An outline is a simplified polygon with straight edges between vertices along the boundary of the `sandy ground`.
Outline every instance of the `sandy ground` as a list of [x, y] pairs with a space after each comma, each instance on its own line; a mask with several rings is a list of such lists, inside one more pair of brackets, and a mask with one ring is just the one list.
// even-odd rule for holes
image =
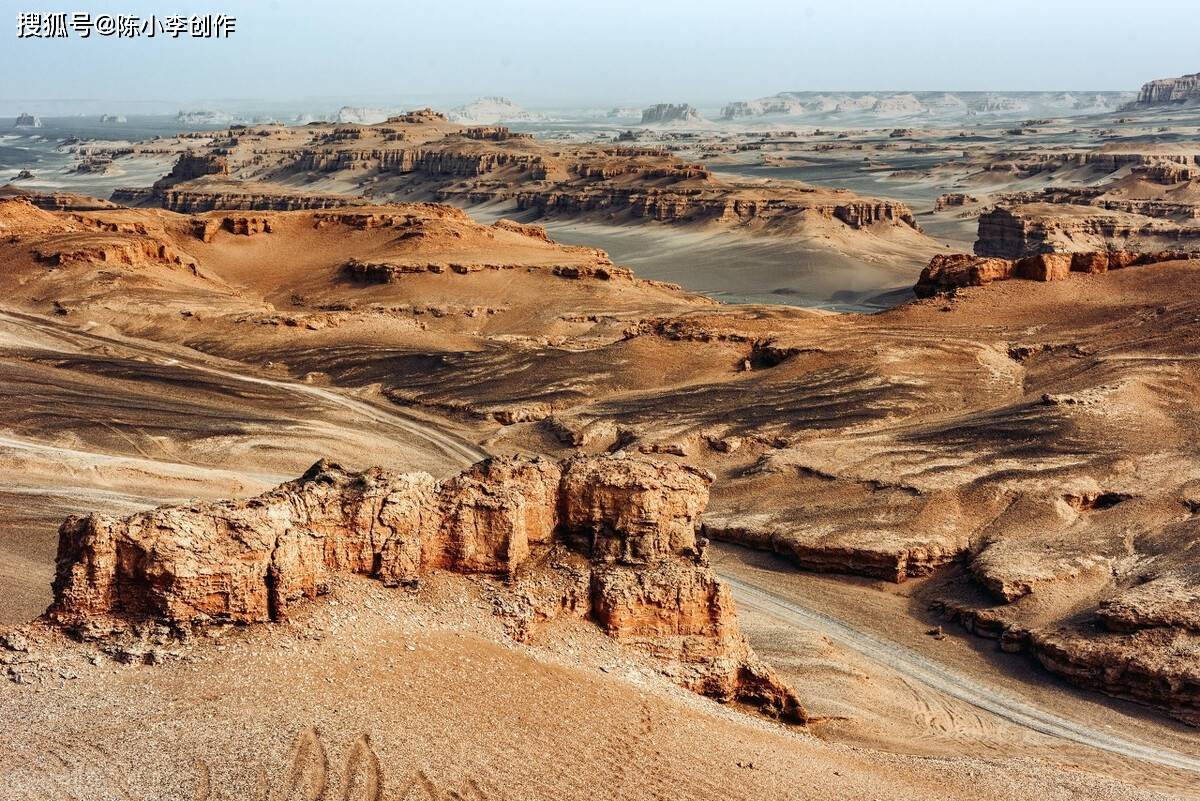
[[813, 713], [832, 718], [819, 729], [828, 738], [904, 753], [951, 755], [966, 747], [970, 752], [1035, 758], [1105, 774], [1135, 777], [1139, 785], [1189, 795], [1200, 771], [1200, 736], [1194, 728], [1161, 719], [1139, 706], [1082, 692], [1032, 666], [1026, 658], [999, 652], [995, 645], [947, 627], [944, 640], [930, 635], [942, 622], [921, 608], [928, 581], [913, 580], [903, 585], [798, 572], [776, 557], [730, 544], [714, 545], [712, 559], [720, 575], [733, 583], [741, 620], [753, 645], [810, 701]]
[[[595, 796], [637, 798], [1080, 798], [1195, 797], [1195, 775], [1157, 760], [1130, 759], [1128, 743], [1192, 759], [1198, 750], [1194, 733], [1138, 708], [1070, 691], [1031, 668], [966, 638], [931, 639], [920, 581], [898, 587], [801, 575], [749, 555], [720, 550], [719, 567], [737, 578], [769, 583], [772, 597], [818, 613], [863, 636], [832, 637], [833, 628], [777, 603], [748, 596], [743, 608], [750, 637], [827, 719], [807, 734], [783, 728], [669, 688], [589, 627], [546, 631], [542, 649], [517, 648], [502, 638], [475, 583], [449, 580], [410, 596], [351, 581], [293, 626], [234, 631], [190, 646], [164, 665], [134, 667], [35, 627], [30, 657], [13, 651], [18, 676], [24, 658], [48, 660], [57, 679], [0, 683], [0, 798], [579, 798]], [[0, 463], [11, 477], [0, 492], [0, 624], [27, 620], [47, 603], [56, 524], [66, 512], [100, 509], [120, 512], [184, 498], [248, 495], [326, 455], [357, 468], [371, 464], [444, 472], [480, 455], [472, 428], [384, 403], [374, 384], [386, 377], [432, 381], [450, 395], [498, 383], [496, 354], [477, 349], [545, 328], [573, 331], [554, 307], [560, 283], [532, 303], [524, 272], [420, 277], [359, 296], [441, 303], [470, 287], [493, 302], [527, 305], [412, 336], [417, 357], [449, 368], [426, 377], [375, 317], [322, 331], [245, 326], [196, 330], [171, 307], [149, 321], [110, 297], [95, 305], [98, 317], [121, 318], [145, 337], [77, 318], [61, 324], [13, 307], [0, 315], [0, 379], [15, 390], [0, 398]], [[978, 375], [1002, 364], [995, 394], [1016, 397], [1025, 391], [998, 345], [978, 356], [976, 324], [995, 302], [1018, 309], [996, 338], [1023, 326], [1040, 336], [1046, 302], [1103, 317], [1072, 302], [1071, 292], [1110, 278], [1073, 278], [1034, 301], [1023, 288], [998, 287], [960, 302], [966, 313], [900, 312], [858, 332], [816, 331], [810, 336], [879, 356], [878, 372], [817, 385], [793, 364], [775, 369], [791, 381], [733, 386], [725, 400], [767, 400], [788, 421], [802, 423], [830, 402], [863, 407], [891, 365], [967, 363], [959, 380], [980, 404]], [[661, 394], [676, 381], [680, 403], [654, 407], [677, 418], [690, 401], [710, 415], [723, 412], [685, 383], [709, 370], [731, 385], [744, 354], [733, 344], [716, 356], [694, 343], [667, 347], [637, 340], [608, 352], [512, 349], [513, 384], [559, 389], [581, 379], [594, 392]], [[187, 245], [208, 258], [237, 253], [231, 284], [284, 306], [289, 276], [318, 302], [341, 297], [330, 245], [272, 236]], [[689, 261], [711, 248], [737, 263], [738, 245], [700, 235], [667, 239], [593, 231], [632, 253], [643, 247], [688, 277], [708, 275], [720, 291], [717, 261]], [[257, 360], [232, 358], [239, 351], [294, 354], [296, 366], [328, 360], [358, 391], [307, 383]], [[761, 285], [796, 291], [788, 276], [797, 246], [781, 246], [762, 258]], [[612, 297], [586, 284], [573, 310], [613, 310]], [[861, 647], [869, 635], [917, 654], [889, 664], [887, 652]], [[627, 300], [616, 313], [650, 317], [661, 297]], [[920, 329], [941, 337], [928, 351], [895, 346]], [[1028, 724], [1061, 717], [1083, 741]], [[151, 339], [186, 339], [229, 358]], [[189, 304], [225, 289], [207, 287], [172, 303]], [[1112, 276], [1111, 303], [1134, 277]], [[942, 375], [932, 369], [908, 385], [935, 385]], [[913, 662], [926, 672], [945, 667], [937, 682], [914, 673]], [[55, 294], [37, 291], [42, 310]]]
[[[812, 234], [781, 236], [739, 233], [726, 230], [655, 224], [611, 224], [593, 221], [539, 219], [556, 241], [602, 248], [618, 263], [632, 268], [640, 277], [671, 282], [727, 303], [770, 303], [855, 311], [884, 308], [911, 297], [911, 286], [939, 245], [917, 237], [900, 235], [884, 229], [851, 232], [818, 226]], [[509, 204], [488, 204], [468, 207], [473, 217], [483, 220], [519, 215]]]
[[391, 405], [267, 374], [183, 348], [172, 348], [103, 331], [87, 332], [18, 312], [0, 312], [0, 374], [11, 392], [0, 399], [7, 429], [0, 431], [0, 464], [10, 476], [0, 491], [0, 574], [6, 591], [0, 595], [0, 625], [22, 623], [41, 613], [49, 603], [58, 525], [67, 514], [100, 511], [125, 514], [167, 502], [249, 496], [295, 476], [322, 457], [333, 458], [357, 469], [384, 463], [442, 474], [479, 459], [482, 450]]
[[1165, 797], [1032, 758], [911, 757], [833, 744], [710, 702], [672, 687], [590, 626], [557, 624], [543, 632], [538, 647], [515, 646], [500, 635], [479, 583], [444, 576], [427, 582], [417, 594], [388, 590], [368, 581], [345, 580], [328, 599], [286, 625], [227, 631], [187, 646], [159, 666], [123, 666], [90, 646], [64, 643], [51, 633], [30, 630], [31, 659], [56, 660], [56, 676], [34, 684], [0, 684], [0, 769], [5, 777], [0, 798], [25, 799], [491, 799], [710, 799], [902, 798], [1011, 799], [1037, 793], [1045, 799]]

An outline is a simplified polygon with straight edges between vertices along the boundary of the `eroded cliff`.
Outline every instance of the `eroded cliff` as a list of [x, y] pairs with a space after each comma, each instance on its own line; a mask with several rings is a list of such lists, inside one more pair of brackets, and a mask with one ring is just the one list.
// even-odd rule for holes
[[[686, 686], [719, 699], [751, 703], [785, 719], [803, 723], [807, 716], [795, 695], [754, 654], [738, 630], [731, 595], [708, 566], [695, 527], [708, 499], [709, 474], [679, 464], [614, 456], [577, 458], [561, 462], [540, 458], [491, 458], [441, 483], [424, 474], [394, 474], [378, 468], [355, 474], [327, 461], [316, 464], [303, 477], [250, 500], [161, 508], [122, 519], [101, 515], [69, 518], [61, 527], [51, 620], [85, 637], [109, 637], [150, 621], [184, 628], [222, 622], [249, 624], [282, 621], [294, 607], [325, 593], [335, 573], [369, 575], [390, 586], [414, 585], [432, 570], [489, 575], [517, 582], [523, 590], [503, 604], [518, 633], [528, 633], [528, 622], [569, 614], [591, 618], [612, 636], [663, 660], [664, 670]], [[555, 590], [572, 575], [587, 588], [572, 594]]]

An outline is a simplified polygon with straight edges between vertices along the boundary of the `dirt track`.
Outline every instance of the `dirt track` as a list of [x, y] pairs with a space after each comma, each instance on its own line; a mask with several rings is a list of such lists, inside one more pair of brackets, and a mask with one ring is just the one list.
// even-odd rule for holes
[[804, 607], [769, 590], [725, 573], [720, 577], [732, 587], [738, 604], [767, 614], [793, 625], [816, 630], [838, 643], [940, 692], [997, 715], [1013, 723], [1044, 734], [1125, 756], [1169, 767], [1200, 773], [1200, 758], [1114, 736], [1041, 709], [1009, 694], [995, 690], [928, 659], [908, 648], [853, 628], [819, 612]]

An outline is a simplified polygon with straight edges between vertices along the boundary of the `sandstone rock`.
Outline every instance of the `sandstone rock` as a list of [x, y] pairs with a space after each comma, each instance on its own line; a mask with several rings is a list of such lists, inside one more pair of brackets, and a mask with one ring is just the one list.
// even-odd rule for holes
[[1168, 219], [1157, 219], [1135, 212], [1068, 203], [1033, 202], [1008, 206], [999, 206], [980, 214], [974, 252], [981, 256], [1017, 259], [1042, 253], [1095, 250], [1174, 247], [1176, 243], [1186, 243], [1190, 247], [1200, 245], [1200, 226]]
[[1088, 273], [1102, 273], [1107, 271], [1109, 266], [1109, 261], [1108, 254], [1102, 253], [1078, 253], [1072, 254], [1071, 267], [1072, 271]]
[[441, 489], [441, 527], [437, 552], [429, 564], [462, 572], [513, 572], [529, 555], [531, 545], [547, 545], [553, 541], [558, 525], [559, 488], [563, 473], [556, 463], [544, 458], [526, 460], [486, 460], [444, 483]]
[[688, 104], [674, 104], [660, 103], [646, 108], [642, 111], [641, 124], [645, 125], [675, 122], [699, 122], [703, 121], [696, 109]]
[[1165, 575], [1125, 590], [1115, 597], [1104, 602], [1097, 608], [1096, 617], [1108, 629], [1115, 632], [1132, 632], [1141, 629], [1168, 627], [1181, 628], [1200, 633], [1200, 584], [1181, 576]]
[[1017, 277], [1038, 281], [1052, 281], [1065, 279], [1072, 268], [1072, 254], [1038, 254], [1021, 259], [1016, 262], [1014, 273]]
[[[706, 564], [694, 533], [712, 478], [704, 472], [675, 464], [616, 456], [588, 456], [560, 463], [541, 457], [492, 457], [441, 483], [422, 473], [394, 474], [377, 468], [355, 474], [322, 460], [296, 480], [249, 500], [161, 508], [120, 520], [103, 514], [69, 518], [61, 527], [51, 620], [83, 636], [103, 637], [148, 623], [185, 627], [223, 622], [254, 623], [283, 620], [297, 604], [326, 592], [335, 572], [370, 575], [389, 585], [413, 584], [430, 570], [491, 574], [518, 580], [524, 601], [498, 603], [518, 633], [564, 611], [594, 619], [606, 632], [663, 660], [665, 671], [683, 685], [725, 701], [748, 702], [789, 720], [804, 723], [806, 715], [796, 696], [755, 655], [738, 631], [730, 593]], [[574, 568], [559, 569], [551, 555], [564, 547], [576, 548]], [[141, 650], [131, 659], [150, 661]]]
[[544, 241], [550, 241], [548, 235], [544, 226], [529, 224], [524, 224], [505, 219], [501, 219], [493, 223], [493, 227], [517, 233]]
[[1193, 725], [1200, 725], [1200, 636], [1177, 629], [1156, 628], [1129, 634], [1083, 634], [1066, 628], [1032, 633], [1028, 648], [1045, 668], [1081, 687], [1165, 708], [1173, 716]]
[[961, 207], [970, 204], [977, 203], [978, 199], [964, 193], [947, 193], [939, 196], [935, 201], [935, 211], [942, 211], [954, 207]]
[[1200, 102], [1200, 73], [1194, 73], [1174, 78], [1153, 80], [1143, 85], [1140, 90], [1137, 99], [1133, 105], [1142, 107], [1164, 105], [1175, 105]]
[[582, 536], [592, 558], [631, 564], [642, 564], [658, 559], [674, 556], [694, 557], [697, 553], [696, 526], [708, 499], [708, 488], [713, 479], [707, 472], [684, 466], [629, 458], [581, 457], [567, 463], [563, 476], [563, 520], [572, 535]]
[[929, 297], [938, 292], [966, 286], [980, 286], [996, 280], [1006, 280], [1012, 277], [1015, 271], [1015, 266], [1011, 261], [1003, 259], [983, 258], [966, 254], [939, 254], [932, 258], [929, 265], [923, 270], [914, 289], [918, 297]]
[[1100, 273], [1131, 266], [1143, 266], [1172, 261], [1194, 259], [1198, 254], [1185, 251], [1166, 250], [1146, 253], [1119, 251], [1064, 253], [1040, 253], [1015, 260], [966, 254], [940, 254], [933, 257], [918, 279], [913, 292], [919, 297], [931, 297], [940, 292], [950, 292], [961, 287], [985, 285], [994, 281], [1016, 278], [1039, 281], [1064, 280], [1071, 272]]

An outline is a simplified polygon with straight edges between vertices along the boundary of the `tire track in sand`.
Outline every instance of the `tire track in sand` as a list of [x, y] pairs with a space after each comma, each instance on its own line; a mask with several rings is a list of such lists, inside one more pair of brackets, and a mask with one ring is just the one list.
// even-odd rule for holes
[[98, 344], [117, 346], [151, 359], [163, 366], [181, 367], [236, 382], [269, 387], [342, 408], [385, 428], [396, 430], [426, 442], [439, 452], [466, 466], [487, 457], [487, 452], [472, 443], [442, 430], [434, 423], [396, 409], [384, 408], [344, 393], [291, 380], [277, 379], [221, 368], [197, 358], [186, 357], [181, 351], [170, 351], [146, 340], [100, 335], [36, 315], [7, 309], [0, 311], [0, 321], [85, 350]]
[[769, 590], [721, 572], [719, 577], [731, 587], [737, 604], [763, 613], [790, 624], [822, 633], [837, 643], [937, 691], [994, 714], [1012, 723], [1043, 734], [1130, 758], [1200, 774], [1200, 758], [1113, 735], [1043, 710], [1020, 699], [987, 686], [928, 659], [911, 649], [853, 628], [833, 618], [776, 595]]

